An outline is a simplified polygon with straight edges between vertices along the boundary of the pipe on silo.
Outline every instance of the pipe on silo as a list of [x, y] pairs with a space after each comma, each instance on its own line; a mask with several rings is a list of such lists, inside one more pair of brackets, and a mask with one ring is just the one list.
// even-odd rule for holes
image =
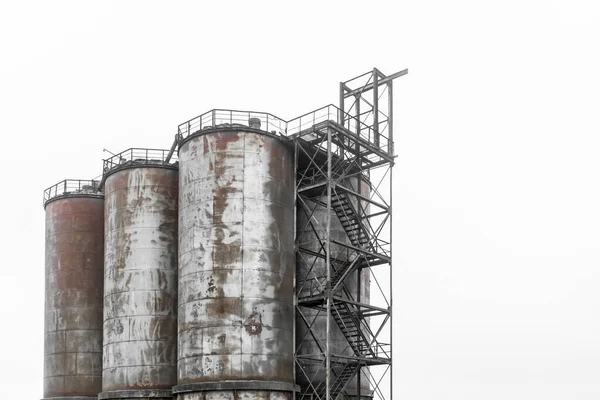
[[44, 398], [57, 400], [64, 399], [96, 399], [101, 389], [102, 349], [102, 282], [103, 260], [103, 222], [104, 202], [102, 194], [92, 191], [82, 191], [58, 196], [45, 203], [46, 220], [45, 301], [44, 378]]
[[291, 399], [294, 390], [293, 357], [294, 233], [294, 184], [292, 152], [277, 138], [267, 133], [248, 128], [217, 128], [203, 131], [184, 140], [179, 149], [180, 173], [179, 218], [179, 269], [178, 384], [173, 390], [180, 400], [192, 400], [208, 398], [281, 399]]
[[156, 165], [147, 164], [133, 165], [127, 163], [107, 173], [105, 184], [105, 222], [104, 323], [103, 390], [99, 399], [172, 398], [171, 390], [176, 381], [177, 221], [178, 179], [177, 166], [168, 164]]

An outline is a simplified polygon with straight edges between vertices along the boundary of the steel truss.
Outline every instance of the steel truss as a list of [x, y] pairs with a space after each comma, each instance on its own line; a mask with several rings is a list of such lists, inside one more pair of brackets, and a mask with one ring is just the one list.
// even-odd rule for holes
[[[392, 169], [394, 162], [392, 132], [392, 80], [408, 72], [402, 71], [387, 77], [376, 69], [340, 85], [340, 105], [335, 114], [290, 136], [294, 144], [297, 176], [296, 201], [298, 231], [311, 232], [310, 241], [296, 239], [296, 257], [299, 264], [296, 285], [296, 324], [302, 324], [296, 332], [305, 332], [296, 338], [295, 357], [296, 376], [305, 383], [296, 399], [324, 400], [369, 398], [392, 399], [391, 369], [392, 361], [392, 230]], [[348, 345], [341, 349], [332, 336], [334, 329], [344, 337]], [[362, 280], [371, 278], [370, 288], [365, 292]], [[334, 228], [345, 232], [344, 238], [333, 232]], [[311, 341], [311, 353], [306, 352], [306, 341]], [[354, 392], [347, 390], [353, 380]], [[380, 100], [386, 93], [385, 107]], [[327, 333], [323, 336], [323, 319]]]

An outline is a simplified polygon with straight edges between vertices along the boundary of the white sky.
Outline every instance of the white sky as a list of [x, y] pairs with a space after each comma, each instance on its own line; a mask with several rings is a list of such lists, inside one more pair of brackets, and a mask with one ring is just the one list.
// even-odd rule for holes
[[1, 207], [4, 211], [0, 276], [0, 398], [39, 399], [42, 395], [44, 247], [43, 189], [65, 178], [89, 178], [100, 174], [103, 147], [115, 152], [131, 147], [169, 148], [178, 124], [211, 108], [263, 110], [288, 119], [337, 100], [338, 83], [375, 67], [389, 74], [408, 67], [411, 73], [395, 83], [396, 117], [395, 220], [395, 397], [410, 400], [598, 399], [600, 395], [600, 195], [599, 185], [600, 13], [595, 1], [474, 1], [318, 2], [254, 2], [157, 2], [7, 1], [0, 3], [0, 129], [3, 139]]

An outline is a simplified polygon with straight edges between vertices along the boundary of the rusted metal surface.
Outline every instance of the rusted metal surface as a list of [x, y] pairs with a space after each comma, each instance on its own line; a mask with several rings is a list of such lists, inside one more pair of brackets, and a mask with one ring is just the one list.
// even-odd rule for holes
[[181, 394], [178, 396], [178, 400], [256, 400], [292, 400], [293, 396], [291, 392], [260, 391], [254, 390], [227, 390], [223, 391], [214, 391], [198, 392]]
[[[296, 314], [296, 335], [297, 355], [302, 356], [312, 355], [317, 360], [324, 360], [318, 342], [325, 352], [327, 329], [327, 314], [324, 305], [321, 311], [312, 308], [298, 307], [310, 325], [311, 334], [301, 315]], [[327, 208], [312, 201], [305, 200], [305, 204], [298, 204], [297, 219], [297, 233], [299, 246], [317, 253], [322, 252], [320, 240], [326, 239]], [[298, 294], [299, 298], [316, 294], [321, 291], [327, 275], [327, 264], [324, 258], [305, 254], [297, 259], [297, 280], [299, 289], [302, 281], [307, 280]], [[370, 293], [370, 270], [364, 269], [359, 272], [353, 271], [343, 282], [353, 298], [363, 303], [369, 303]], [[324, 385], [326, 380], [326, 371], [320, 361], [305, 366], [303, 373], [299, 367], [296, 372], [296, 383], [306, 388], [310, 383], [315, 387], [320, 384]], [[331, 354], [349, 356], [354, 356], [354, 352], [333, 317], [330, 316], [330, 338]], [[330, 226], [330, 240], [351, 244], [349, 238], [336, 214], [332, 210]], [[331, 258], [343, 261], [350, 260], [353, 256], [348, 248], [334, 243], [330, 243]], [[369, 383], [364, 366], [360, 382], [362, 398], [372, 397]], [[358, 384], [356, 376], [347, 385], [345, 391], [351, 399], [358, 398]], [[358, 183], [355, 178], [346, 183], [357, 192]], [[368, 186], [362, 183], [360, 192], [364, 194], [368, 193]], [[319, 199], [322, 205], [326, 203], [326, 197]], [[352, 203], [357, 209], [357, 201], [353, 198]], [[367, 204], [362, 204], [362, 208], [368, 208]], [[309, 225], [310, 217], [314, 221]], [[357, 287], [360, 281], [360, 293]], [[359, 280], [357, 273], [361, 274]], [[312, 335], [316, 336], [316, 341]]]
[[170, 398], [170, 390], [176, 381], [177, 222], [178, 172], [175, 166], [156, 166], [144, 165], [134, 168], [128, 168], [112, 171], [105, 180], [105, 229], [104, 310], [103, 391], [101, 398], [110, 398], [118, 391], [120, 398], [133, 398], [146, 389]]
[[[293, 387], [293, 287], [295, 266], [294, 251], [294, 177], [292, 152], [278, 139], [269, 135], [232, 128], [228, 131], [204, 131], [202, 135], [190, 137], [180, 145], [179, 264], [178, 385], [196, 384], [200, 391], [211, 389], [201, 384], [221, 381], [262, 381], [266, 383], [282, 382]], [[217, 398], [286, 399], [290, 393], [271, 391], [267, 398], [255, 390], [247, 397], [225, 390], [216, 392], [206, 391], [206, 396], [223, 395]], [[180, 393], [180, 399], [204, 399], [203, 393]]]
[[46, 252], [45, 271], [46, 275], [44, 365], [44, 398], [77, 397], [96, 397], [101, 390], [102, 354], [102, 288], [104, 229], [103, 217], [104, 209], [104, 200], [100, 194], [86, 194], [79, 197], [75, 194], [50, 200], [46, 205]]

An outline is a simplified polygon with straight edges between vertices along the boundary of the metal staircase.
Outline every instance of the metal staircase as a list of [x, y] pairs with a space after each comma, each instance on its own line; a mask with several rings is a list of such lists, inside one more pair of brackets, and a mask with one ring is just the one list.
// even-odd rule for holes
[[334, 198], [332, 195], [331, 205], [349, 239], [354, 246], [359, 248], [368, 247], [370, 242], [368, 232], [365, 228], [351, 201], [345, 193], [339, 193]]
[[337, 288], [340, 282], [344, 280], [351, 273], [359, 267], [364, 262], [364, 258], [360, 255], [357, 255], [354, 259], [345, 261], [344, 262], [334, 261], [332, 263], [332, 268], [334, 273], [331, 279], [331, 288]]
[[[330, 397], [332, 400], [335, 399], [339, 396], [359, 370], [361, 367], [360, 363], [352, 362], [345, 364], [343, 368], [334, 381], [330, 389]], [[322, 387], [318, 393], [320, 398], [325, 399], [325, 387]]]
[[356, 307], [352, 306], [348, 303], [342, 300], [334, 299], [333, 304], [334, 308], [333, 317], [353, 351], [355, 355], [360, 356], [365, 354], [369, 349], [369, 342], [361, 327], [360, 321], [356, 315]]

